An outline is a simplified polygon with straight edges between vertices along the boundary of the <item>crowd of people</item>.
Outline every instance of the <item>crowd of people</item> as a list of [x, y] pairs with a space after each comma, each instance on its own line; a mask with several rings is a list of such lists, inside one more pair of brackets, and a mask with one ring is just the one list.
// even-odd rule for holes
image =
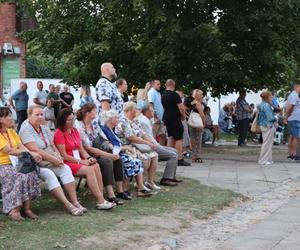
[[[52, 196], [67, 209], [69, 213], [75, 216], [83, 215], [88, 210], [78, 201], [74, 177], [85, 178], [87, 187], [95, 200], [95, 207], [99, 210], [109, 210], [133, 198], [129, 183], [135, 180], [136, 197], [149, 197], [162, 190], [161, 186], [177, 186], [183, 181], [176, 178], [177, 166], [191, 166], [184, 156], [190, 156], [193, 162], [203, 163], [202, 144], [209, 139], [217, 146], [221, 131], [230, 133], [238, 126], [238, 146], [245, 146], [254, 108], [245, 101], [246, 93], [242, 90], [236, 103], [227, 104], [221, 111], [217, 126], [213, 121], [210, 114], [210, 107], [205, 103], [203, 90], [195, 89], [186, 97], [182, 91], [176, 91], [176, 82], [170, 78], [164, 83], [165, 90], [161, 93], [161, 82], [157, 79], [150, 80], [138, 93], [136, 97], [130, 97], [126, 94], [128, 85], [125, 79], [117, 79], [116, 68], [110, 63], [103, 63], [100, 70], [102, 75], [96, 85], [96, 99], [91, 98], [90, 86], [82, 86], [80, 94], [80, 109], [73, 110], [74, 97], [65, 84], [61, 93], [59, 88], [50, 83], [48, 92], [44, 90], [42, 81], [37, 81], [37, 91], [33, 98], [33, 105], [28, 107], [27, 83], [21, 81], [19, 90], [14, 93], [5, 107], [0, 107], [0, 180], [3, 203], [3, 210], [12, 220], [23, 221], [25, 217], [37, 220], [38, 216], [31, 210], [31, 201], [41, 195], [39, 183], [43, 179]], [[271, 142], [274, 135], [275, 112], [279, 112], [272, 103], [273, 99], [271, 92], [262, 92], [262, 102], [259, 107], [259, 120], [263, 141], [262, 150], [259, 159], [259, 164], [272, 164]], [[290, 158], [296, 159], [295, 146], [300, 134], [299, 122], [293, 121], [300, 111], [299, 95], [293, 94], [287, 106], [287, 117], [291, 126], [291, 135], [289, 147]], [[29, 155], [36, 166], [36, 170], [20, 172], [21, 157], [25, 154]], [[157, 181], [156, 174], [159, 161], [166, 161], [161, 180]], [[295, 93], [300, 93], [300, 85], [295, 85]], [[12, 115], [16, 112], [16, 122]]]

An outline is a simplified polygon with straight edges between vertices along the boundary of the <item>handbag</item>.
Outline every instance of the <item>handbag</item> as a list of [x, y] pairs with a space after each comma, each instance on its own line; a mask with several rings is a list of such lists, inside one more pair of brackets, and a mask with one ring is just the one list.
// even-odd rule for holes
[[190, 127], [195, 128], [203, 128], [203, 123], [202, 119], [199, 114], [193, 111], [192, 110], [189, 116], [188, 123], [188, 124]]
[[94, 140], [92, 143], [92, 146], [106, 152], [112, 152], [112, 149], [111, 149], [109, 141], [104, 138], [99, 134], [98, 135]]
[[[43, 160], [37, 164], [40, 165], [38, 166], [45, 168], [51, 168], [58, 167], [56, 166], [52, 163], [48, 161], [44, 160]], [[56, 156], [57, 156], [57, 154], [54, 149], [53, 149], [51, 145], [50, 146], [46, 147], [48, 148], [42, 149], [46, 152], [51, 155]]]
[[18, 158], [17, 172], [25, 174], [33, 172], [39, 172], [39, 169], [36, 163], [35, 162], [34, 158], [32, 156], [29, 152], [22, 152]]
[[259, 112], [257, 112], [251, 126], [250, 131], [255, 134], [260, 134], [261, 132], [261, 127], [258, 123]]

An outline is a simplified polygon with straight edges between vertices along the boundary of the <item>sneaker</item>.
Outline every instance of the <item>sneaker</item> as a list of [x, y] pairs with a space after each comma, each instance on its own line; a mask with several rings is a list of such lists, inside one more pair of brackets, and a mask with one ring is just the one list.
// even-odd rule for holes
[[132, 197], [126, 192], [120, 192], [122, 193], [118, 193], [117, 192], [116, 197], [123, 200], [132, 200]]
[[145, 184], [146, 187], [154, 191], [159, 191], [162, 189], [154, 183], [155, 184], [152, 184], [146, 181]]
[[96, 209], [99, 210], [107, 210], [111, 209], [117, 205], [113, 202], [105, 201], [105, 202], [101, 204], [101, 203], [96, 204]]
[[123, 202], [122, 200], [115, 197], [110, 197], [112, 198], [107, 198], [107, 202], [108, 201], [112, 203], [114, 202], [116, 205], [123, 205], [124, 204], [124, 200]]
[[294, 155], [292, 159], [296, 161], [300, 161], [300, 156], [296, 155], [295, 157]]
[[264, 164], [265, 165], [271, 165], [275, 163], [273, 161], [269, 162], [269, 161]]
[[187, 162], [183, 159], [179, 160], [178, 161], [178, 166], [191, 166], [191, 164]]
[[152, 190], [146, 186], [144, 184], [143, 189], [144, 190], [145, 190], [149, 192], [153, 191]]

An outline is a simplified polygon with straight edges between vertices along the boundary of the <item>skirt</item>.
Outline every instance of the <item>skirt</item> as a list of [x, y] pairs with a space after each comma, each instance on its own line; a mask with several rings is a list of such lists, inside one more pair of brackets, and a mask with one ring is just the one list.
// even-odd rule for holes
[[33, 172], [26, 174], [16, 172], [12, 165], [0, 165], [0, 182], [2, 186], [3, 211], [3, 213], [9, 214], [8, 213], [15, 208], [22, 206], [23, 202], [28, 200], [32, 200], [41, 195], [41, 192], [39, 184], [39, 179], [37, 173]]
[[202, 128], [194, 128], [190, 127], [190, 138], [192, 149], [193, 159], [196, 159], [201, 157], [202, 142], [202, 138], [203, 130]]
[[120, 152], [120, 156], [123, 163], [123, 167], [124, 175], [126, 178], [135, 176], [143, 173], [143, 165], [142, 161], [127, 154], [121, 153]]

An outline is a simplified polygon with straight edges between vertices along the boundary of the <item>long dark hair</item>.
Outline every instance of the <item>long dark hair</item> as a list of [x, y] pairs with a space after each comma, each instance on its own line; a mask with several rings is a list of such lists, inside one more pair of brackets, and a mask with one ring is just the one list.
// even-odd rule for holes
[[76, 113], [76, 117], [78, 121], [82, 121], [85, 117], [87, 113], [93, 111], [91, 110], [96, 109], [96, 105], [93, 103], [87, 103], [83, 105]]
[[60, 111], [58, 114], [56, 122], [56, 128], [57, 128], [63, 131], [64, 129], [65, 131], [65, 127], [67, 119], [71, 114], [74, 114], [73, 110], [68, 108], [65, 108], [61, 110]]

